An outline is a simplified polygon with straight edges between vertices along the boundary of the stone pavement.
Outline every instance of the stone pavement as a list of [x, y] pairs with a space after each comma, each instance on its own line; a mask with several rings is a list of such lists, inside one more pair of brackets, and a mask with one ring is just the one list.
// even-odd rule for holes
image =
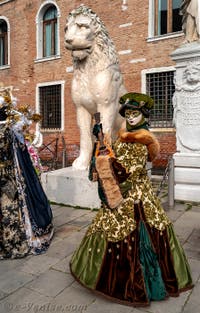
[[75, 208], [58, 205], [52, 205], [54, 217], [55, 234], [50, 247], [46, 254], [35, 256], [31, 256], [21, 259], [0, 261], [0, 313], [18, 313], [56, 312], [108, 313], [200, 313], [200, 204], [182, 203], [176, 203], [175, 208], [167, 211], [168, 215], [174, 223], [176, 232], [182, 243], [190, 263], [194, 282], [194, 289], [183, 293], [177, 298], [170, 298], [166, 301], [154, 302], [148, 307], [144, 308], [135, 308], [114, 303], [92, 293], [78, 284], [71, 275], [69, 269], [69, 261], [75, 248], [78, 246], [88, 226], [95, 215], [96, 211]]

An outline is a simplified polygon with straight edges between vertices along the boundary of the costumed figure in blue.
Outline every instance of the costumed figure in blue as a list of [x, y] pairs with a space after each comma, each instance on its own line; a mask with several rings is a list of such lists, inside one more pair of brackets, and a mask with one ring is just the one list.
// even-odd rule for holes
[[16, 102], [9, 88], [0, 87], [0, 92], [0, 259], [15, 258], [20, 258], [30, 254], [37, 254], [44, 253], [48, 248], [53, 235], [52, 215], [52, 211], [28, 152], [25, 141], [24, 132], [33, 119], [33, 115], [28, 117], [24, 114], [15, 108]]
[[128, 93], [120, 98], [121, 107], [119, 112], [126, 120], [126, 128], [120, 130], [119, 137], [111, 149], [101, 142], [101, 124], [94, 125], [94, 133], [98, 139], [95, 146], [88, 178], [98, 181], [98, 190], [102, 205], [87, 231], [79, 247], [75, 252], [71, 260], [70, 265], [72, 275], [84, 286], [99, 294], [119, 303], [134, 306], [148, 306], [152, 300], [163, 300], [170, 296], [175, 297], [182, 291], [192, 288], [192, 282], [190, 270], [185, 254], [174, 232], [172, 223], [166, 214], [158, 198], [154, 193], [146, 168], [147, 160], [152, 161], [159, 152], [159, 144], [157, 140], [149, 130], [146, 120], [153, 105], [153, 100], [147, 95], [136, 93]]

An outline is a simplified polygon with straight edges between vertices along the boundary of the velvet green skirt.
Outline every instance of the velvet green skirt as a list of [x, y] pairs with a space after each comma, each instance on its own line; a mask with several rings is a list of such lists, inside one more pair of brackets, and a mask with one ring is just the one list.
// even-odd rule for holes
[[141, 205], [135, 207], [135, 216], [136, 228], [120, 241], [110, 241], [104, 229], [92, 233], [87, 231], [79, 247], [75, 252], [71, 260], [70, 267], [72, 275], [84, 286], [114, 301], [124, 304], [135, 306], [145, 306], [149, 305], [151, 300], [163, 300], [170, 296], [174, 297], [178, 296], [180, 292], [192, 288], [192, 281], [189, 266], [184, 252], [174, 232], [173, 225], [169, 224], [162, 232], [151, 226], [146, 221], [145, 216]]

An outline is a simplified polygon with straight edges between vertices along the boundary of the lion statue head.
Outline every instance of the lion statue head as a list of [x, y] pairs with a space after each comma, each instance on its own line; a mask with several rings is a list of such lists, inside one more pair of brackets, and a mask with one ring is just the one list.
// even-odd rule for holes
[[65, 33], [65, 47], [72, 52], [72, 58], [75, 63], [84, 61], [92, 56], [92, 61], [94, 66], [95, 61], [99, 61], [99, 55], [104, 58], [104, 62], [109, 59], [109, 63], [114, 64], [118, 63], [118, 60], [114, 44], [109, 35], [104, 24], [97, 15], [91, 9], [86, 6], [82, 4], [77, 8], [73, 10], [69, 14], [66, 22]]

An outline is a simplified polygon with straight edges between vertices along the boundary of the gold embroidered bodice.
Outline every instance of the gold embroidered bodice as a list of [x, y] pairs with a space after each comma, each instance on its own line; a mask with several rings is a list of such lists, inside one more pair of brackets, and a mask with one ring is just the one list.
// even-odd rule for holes
[[88, 230], [88, 235], [97, 231], [103, 232], [110, 241], [118, 241], [123, 239], [133, 231], [136, 227], [136, 223], [134, 215], [134, 203], [141, 200], [146, 220], [146, 221], [150, 226], [162, 231], [171, 223], [164, 210], [161, 205], [160, 201], [154, 193], [152, 185], [147, 173], [146, 166], [148, 152], [146, 146], [140, 143], [124, 143], [117, 141], [114, 145], [114, 149], [117, 159], [126, 169], [131, 174], [123, 185], [128, 184], [128, 190], [125, 195], [122, 203], [116, 209], [111, 210], [104, 205], [103, 204], [92, 224]]

